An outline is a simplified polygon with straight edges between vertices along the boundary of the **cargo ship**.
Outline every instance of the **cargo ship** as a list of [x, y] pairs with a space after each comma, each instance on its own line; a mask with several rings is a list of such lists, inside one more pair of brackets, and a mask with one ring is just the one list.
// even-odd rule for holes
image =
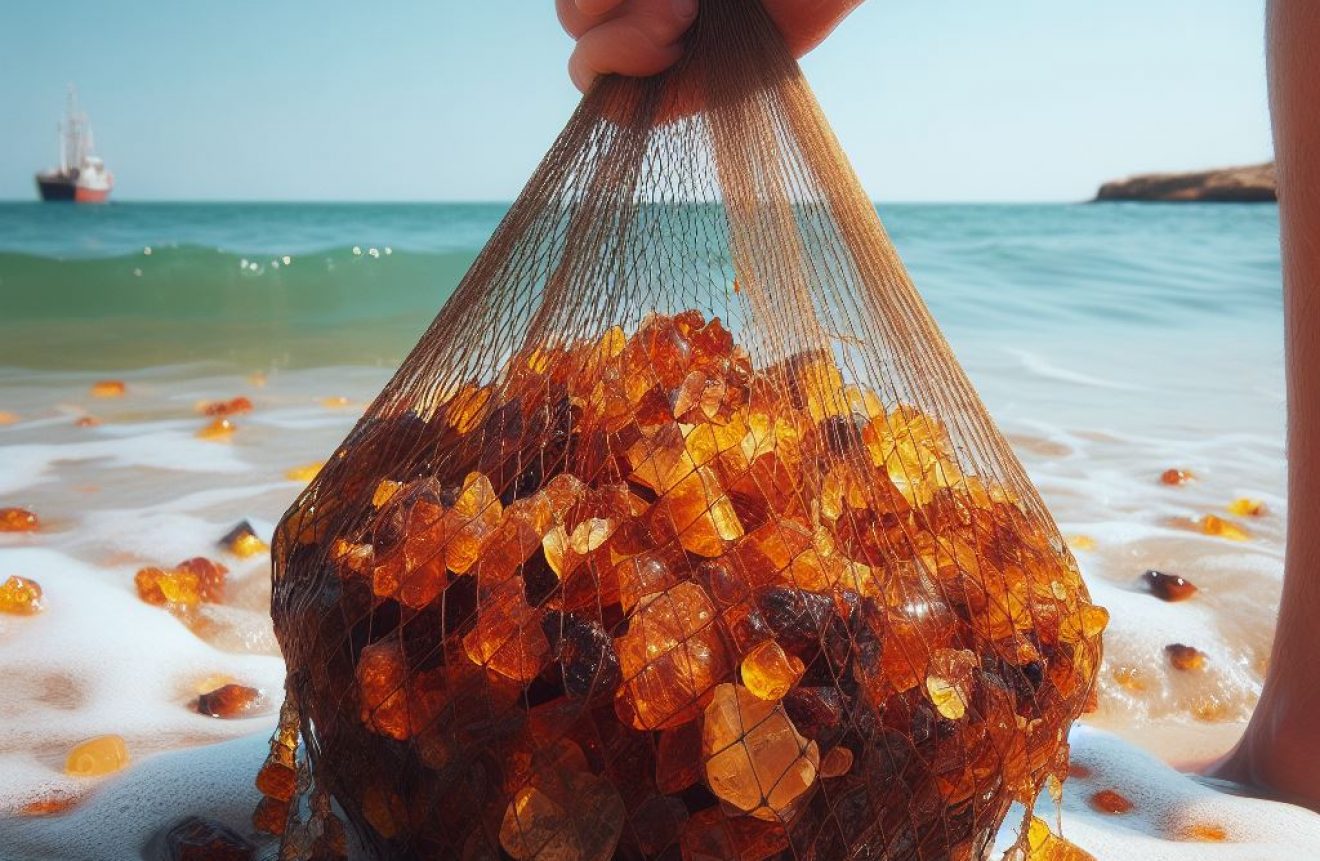
[[93, 135], [87, 115], [79, 110], [76, 91], [71, 85], [69, 91], [66, 117], [58, 127], [60, 161], [59, 168], [38, 173], [36, 180], [41, 199], [45, 201], [68, 201], [80, 203], [105, 203], [113, 186], [113, 177], [102, 160], [94, 154]]

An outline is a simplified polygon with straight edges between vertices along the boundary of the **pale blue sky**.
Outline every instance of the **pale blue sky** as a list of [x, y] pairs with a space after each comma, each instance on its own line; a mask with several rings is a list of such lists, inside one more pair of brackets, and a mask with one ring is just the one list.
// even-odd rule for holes
[[[516, 194], [578, 100], [563, 70], [571, 45], [556, 23], [551, 0], [419, 0], [371, 3], [336, 0], [115, 0], [0, 0], [0, 199], [32, 198], [32, 172], [56, 160], [54, 129], [67, 81], [77, 82], [103, 155], [117, 176], [119, 199], [508, 200]], [[1271, 153], [1264, 83], [1262, 3], [1255, 0], [924, 0], [869, 0], [803, 66], [872, 198], [891, 201], [1069, 200], [1087, 198], [1101, 180], [1132, 172], [1261, 161]]]

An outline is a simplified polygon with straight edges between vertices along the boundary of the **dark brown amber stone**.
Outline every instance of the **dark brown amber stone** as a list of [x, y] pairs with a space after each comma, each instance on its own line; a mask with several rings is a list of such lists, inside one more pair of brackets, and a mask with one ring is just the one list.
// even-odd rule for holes
[[1183, 671], [1192, 671], [1202, 669], [1205, 663], [1205, 654], [1194, 647], [1178, 643], [1166, 645], [1165, 651], [1173, 668]]
[[1162, 572], [1152, 569], [1145, 572], [1142, 578], [1149, 591], [1154, 595], [1164, 601], [1174, 602], [1186, 600], [1194, 595], [1198, 590], [1195, 585], [1181, 576]]
[[234, 684], [228, 684], [199, 696], [197, 706], [198, 713], [218, 718], [239, 718], [244, 717], [258, 710], [265, 703], [265, 693], [260, 689]]
[[186, 818], [173, 827], [166, 836], [166, 845], [169, 861], [251, 861], [255, 853], [255, 846], [228, 827], [215, 821], [194, 816]]

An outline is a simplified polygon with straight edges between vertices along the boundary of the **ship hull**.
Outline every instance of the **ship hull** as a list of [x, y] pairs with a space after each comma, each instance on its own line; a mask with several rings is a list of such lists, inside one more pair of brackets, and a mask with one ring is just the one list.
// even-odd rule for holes
[[87, 203], [96, 204], [108, 202], [109, 192], [109, 188], [90, 188], [78, 185], [75, 189], [75, 194], [74, 199], [76, 203]]
[[75, 181], [58, 177], [38, 176], [36, 180], [41, 200], [51, 202], [74, 202], [77, 198], [77, 187]]

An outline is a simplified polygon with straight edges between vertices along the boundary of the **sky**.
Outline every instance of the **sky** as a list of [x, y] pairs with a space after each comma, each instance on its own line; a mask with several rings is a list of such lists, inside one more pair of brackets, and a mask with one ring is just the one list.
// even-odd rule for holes
[[[564, 70], [572, 44], [557, 24], [551, 0], [403, 0], [371, 4], [327, 0], [115, 0], [0, 0], [0, 199], [33, 199], [32, 173], [58, 161], [54, 125], [62, 113], [66, 83], [75, 81], [122, 200], [511, 200], [541, 158], [579, 99]], [[1135, 172], [1192, 169], [1267, 160], [1271, 151], [1264, 77], [1263, 0], [923, 0], [868, 0], [802, 66], [872, 199], [884, 201], [1059, 201], [1088, 199], [1101, 181]]]

